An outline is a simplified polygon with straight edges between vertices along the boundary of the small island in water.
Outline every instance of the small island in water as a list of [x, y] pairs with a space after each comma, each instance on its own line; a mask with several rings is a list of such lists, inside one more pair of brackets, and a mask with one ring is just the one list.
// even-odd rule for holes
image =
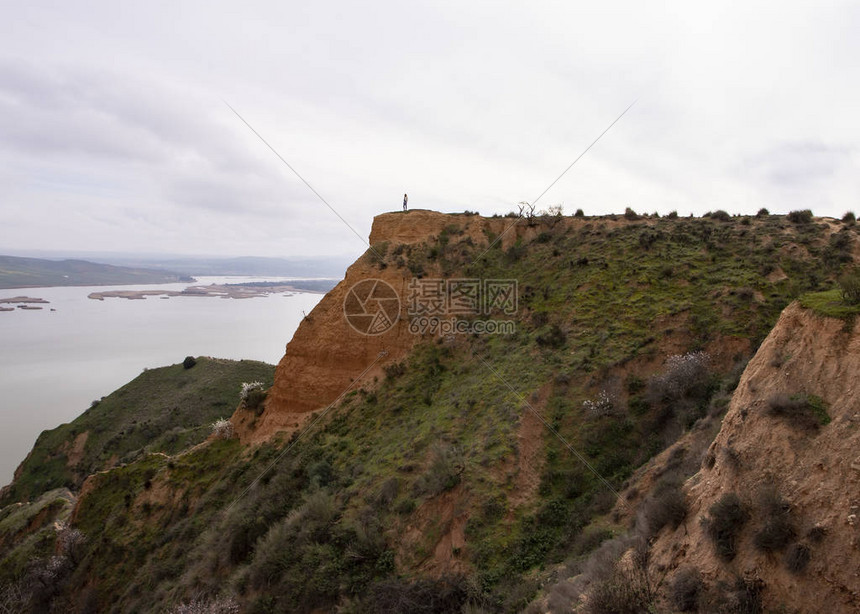
[[292, 280], [274, 282], [253, 282], [230, 284], [217, 284], [190, 286], [180, 291], [159, 289], [145, 290], [114, 290], [89, 293], [88, 298], [96, 300], [103, 300], [107, 298], [122, 298], [132, 300], [143, 300], [150, 296], [158, 296], [163, 299], [179, 296], [232, 298], [241, 299], [265, 296], [272, 294], [301, 292], [323, 294], [337, 284], [336, 280], [322, 279]]

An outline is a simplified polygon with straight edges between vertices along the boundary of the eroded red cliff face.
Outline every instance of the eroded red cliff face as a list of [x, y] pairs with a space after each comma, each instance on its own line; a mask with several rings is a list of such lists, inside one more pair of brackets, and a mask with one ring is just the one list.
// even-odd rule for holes
[[[389, 284], [401, 298], [408, 296], [409, 270], [392, 266], [380, 267], [371, 253], [366, 253], [350, 266], [343, 280], [324, 297], [298, 328], [277, 368], [274, 385], [270, 391], [263, 414], [257, 418], [252, 412], [239, 408], [232, 419], [240, 438], [246, 443], [258, 443], [269, 439], [280, 432], [291, 432], [300, 426], [312, 412], [324, 409], [345, 392], [371, 382], [382, 374], [384, 366], [401, 360], [417, 340], [407, 329], [405, 300], [401, 300], [399, 320], [382, 334], [372, 335], [363, 334], [350, 325], [345, 314], [344, 303], [350, 290], [359, 282], [377, 279]], [[478, 216], [452, 215], [419, 210], [406, 213], [383, 214], [375, 218], [369, 242], [381, 252], [390, 252], [393, 246], [433, 241], [447, 225], [465, 229], [477, 244], [488, 244], [484, 229], [501, 225], [502, 220], [487, 220]], [[510, 240], [517, 234], [512, 231]]]
[[[682, 567], [698, 568], [707, 582], [730, 581], [736, 576], [762, 579], [765, 589], [763, 596], [766, 609], [806, 612], [826, 611], [836, 613], [860, 612], [860, 378], [860, 323], [849, 327], [841, 320], [821, 317], [795, 304], [788, 307], [745, 370], [719, 432], [709, 451], [713, 466], [706, 465], [684, 485], [690, 510], [686, 522], [675, 531], [662, 533], [654, 544], [652, 559], [655, 571], [668, 570], [668, 583]], [[786, 569], [783, 553], [767, 553], [757, 549], [752, 539], [766, 517], [757, 504], [758, 493], [769, 484], [788, 502], [797, 533], [795, 541], [811, 549], [809, 565], [799, 574]], [[736, 558], [728, 563], [719, 560], [701, 522], [715, 502], [727, 492], [737, 492], [752, 515], [740, 536]], [[813, 432], [767, 411], [769, 402], [777, 394], [814, 394], [826, 401], [831, 422]], [[808, 537], [813, 526], [819, 537]]]

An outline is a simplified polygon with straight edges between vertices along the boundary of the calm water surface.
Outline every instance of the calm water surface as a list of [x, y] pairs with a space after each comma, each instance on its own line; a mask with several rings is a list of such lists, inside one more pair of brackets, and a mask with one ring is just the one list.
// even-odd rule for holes
[[[12, 473], [31, 448], [39, 432], [70, 421], [90, 406], [90, 402], [110, 393], [140, 374], [143, 369], [179, 363], [188, 355], [254, 359], [276, 364], [303, 316], [321, 300], [322, 294], [298, 293], [287, 296], [279, 294], [247, 299], [225, 299], [214, 297], [150, 297], [144, 300], [108, 299], [101, 301], [86, 298], [91, 291], [155, 289], [181, 290], [190, 284], [139, 286], [59, 287], [0, 290], [0, 299], [22, 295], [51, 301], [41, 310], [0, 312], [0, 486], [11, 481]], [[194, 285], [277, 279], [245, 277], [201, 277]]]

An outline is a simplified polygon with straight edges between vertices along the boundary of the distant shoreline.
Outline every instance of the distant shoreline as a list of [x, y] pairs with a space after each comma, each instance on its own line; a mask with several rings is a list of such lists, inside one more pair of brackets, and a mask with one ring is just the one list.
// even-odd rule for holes
[[[144, 300], [150, 296], [162, 299], [185, 296], [242, 299], [261, 297], [277, 294], [288, 294], [298, 293], [323, 295], [340, 282], [336, 279], [316, 278], [315, 279], [272, 281], [252, 281], [244, 283], [214, 283], [207, 285], [191, 285], [181, 290], [155, 289], [119, 290], [110, 290], [91, 292], [86, 298], [102, 301], [109, 298], [119, 298], [129, 300]], [[42, 310], [42, 306], [51, 302], [42, 298], [20, 295], [0, 299], [0, 312], [16, 311], [20, 309], [33, 310]], [[43, 288], [66, 287], [70, 286], [43, 286]]]
[[143, 300], [150, 296], [156, 296], [163, 298], [186, 296], [197, 297], [211, 297], [241, 299], [260, 297], [287, 292], [298, 293], [326, 294], [326, 291], [294, 284], [288, 284], [254, 285], [255, 281], [248, 284], [211, 284], [207, 286], [190, 286], [182, 291], [168, 290], [120, 290], [89, 293], [88, 298], [95, 300], [103, 300], [107, 298], [121, 298], [129, 300]]

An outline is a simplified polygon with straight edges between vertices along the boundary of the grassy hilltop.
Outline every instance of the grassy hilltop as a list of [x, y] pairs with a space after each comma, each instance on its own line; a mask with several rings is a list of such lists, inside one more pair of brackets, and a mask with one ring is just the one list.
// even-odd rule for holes
[[[743, 367], [790, 301], [811, 291], [828, 291], [856, 253], [858, 229], [855, 225], [813, 219], [793, 222], [783, 216], [680, 218], [613, 216], [578, 220], [545, 216], [517, 223], [534, 227], [533, 239], [487, 252], [461, 231], [462, 216], [452, 215], [450, 227], [416, 245], [379, 245], [363, 257], [377, 267], [402, 268], [405, 275], [519, 280], [516, 334], [425, 338], [402, 363], [390, 366], [381, 380], [349, 393], [314, 429], [248, 449], [234, 439], [217, 439], [182, 454], [179, 449], [201, 440], [192, 429], [233, 408], [215, 404], [235, 401], [238, 380], [224, 383], [224, 396], [216, 395], [216, 381], [183, 398], [181, 365], [148, 372], [85, 414], [89, 437], [80, 475], [96, 470], [112, 454], [128, 463], [91, 478], [71, 525], [85, 536], [67, 557], [67, 568], [46, 590], [53, 607], [75, 604], [107, 612], [163, 611], [195, 599], [222, 606], [236, 602], [246, 612], [514, 612], [524, 610], [561, 564], [579, 565], [608, 538], [626, 533], [628, 519], [609, 513], [633, 473], [685, 433], [696, 430], [713, 437]], [[36, 499], [54, 487], [80, 484], [55, 461], [35, 451], [6, 501]], [[25, 587], [29, 579], [12, 542], [0, 540], [0, 581]], [[99, 408], [122, 401], [158, 410], [118, 425]], [[36, 449], [53, 450], [85, 428], [82, 422], [62, 435], [43, 434]], [[528, 408], [535, 408], [560, 437], [553, 436]]]

